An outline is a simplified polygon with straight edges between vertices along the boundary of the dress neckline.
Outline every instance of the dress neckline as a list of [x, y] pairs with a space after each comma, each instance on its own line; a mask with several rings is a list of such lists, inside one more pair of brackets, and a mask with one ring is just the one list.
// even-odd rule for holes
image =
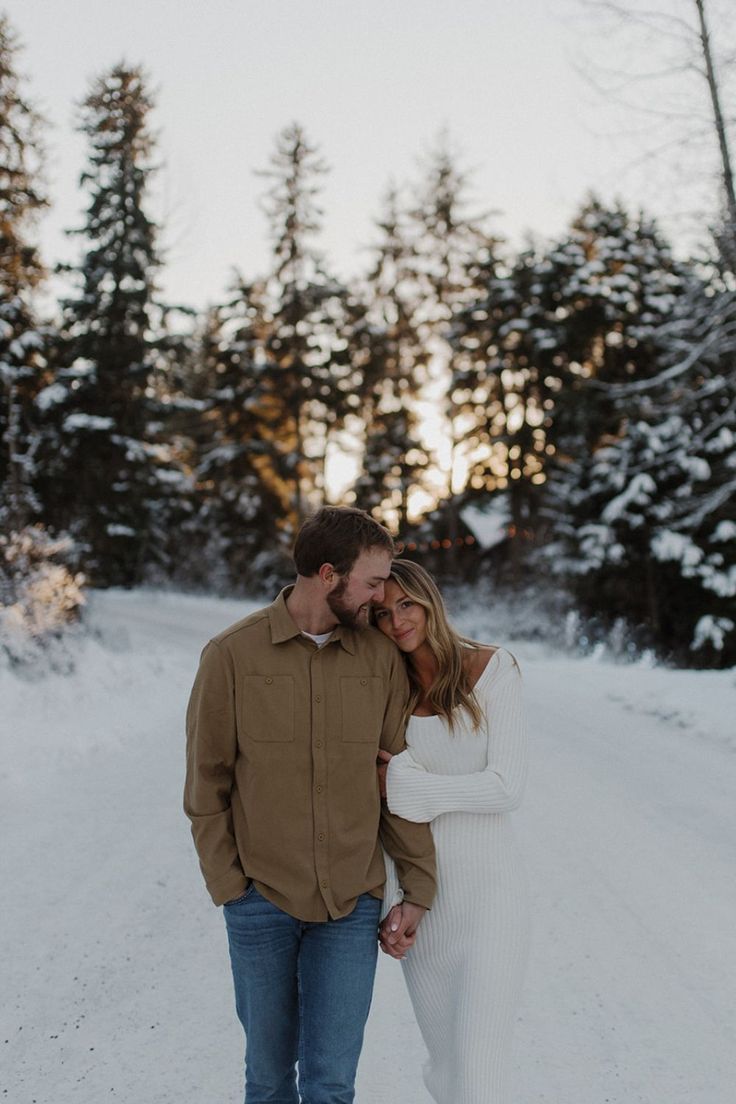
[[[480, 675], [473, 686], [473, 691], [476, 691], [481, 684], [495, 660], [502, 650], [499, 646], [495, 650], [489, 658]], [[439, 714], [420, 715], [413, 713], [409, 715], [409, 719], [421, 720], [425, 720], [441, 718]]]

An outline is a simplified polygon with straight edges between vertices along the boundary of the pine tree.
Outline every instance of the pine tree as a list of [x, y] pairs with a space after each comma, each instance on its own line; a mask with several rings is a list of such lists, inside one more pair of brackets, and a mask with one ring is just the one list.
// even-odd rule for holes
[[420, 337], [430, 359], [429, 376], [442, 396], [440, 401], [448, 428], [449, 447], [448, 498], [449, 537], [454, 548], [459, 535], [458, 504], [467, 484], [461, 471], [475, 444], [467, 417], [466, 375], [467, 366], [453, 341], [454, 323], [458, 315], [479, 297], [481, 289], [477, 281], [479, 258], [496, 251], [497, 241], [485, 228], [486, 216], [466, 214], [468, 177], [457, 168], [446, 136], [442, 136], [430, 156], [416, 204], [411, 212], [416, 256], [415, 271], [423, 304], [423, 314], [419, 322]]
[[40, 327], [34, 307], [33, 297], [45, 274], [39, 254], [29, 235], [36, 218], [46, 205], [39, 181], [41, 150], [38, 134], [40, 119], [24, 97], [16, 66], [18, 44], [6, 16], [0, 16], [0, 381], [3, 385], [0, 406], [0, 435], [3, 445], [0, 455], [0, 519], [6, 528], [18, 531], [39, 513], [39, 504], [33, 492], [38, 426], [34, 400], [47, 381], [46, 332]]
[[366, 282], [365, 296], [367, 305], [358, 333], [360, 338], [361, 405], [364, 439], [362, 471], [355, 485], [356, 503], [382, 519], [391, 521], [399, 533], [406, 525], [410, 491], [421, 484], [428, 460], [421, 438], [417, 406], [422, 380], [426, 378], [427, 355], [419, 337], [417, 319], [419, 304], [417, 282], [412, 266], [414, 258], [396, 188], [391, 187], [386, 197], [383, 217], [377, 222], [381, 235], [375, 250], [375, 260]]
[[459, 314], [455, 324], [455, 343], [466, 363], [465, 400], [475, 412], [479, 447], [470, 474], [471, 487], [509, 497], [509, 555], [515, 579], [524, 563], [540, 565], [536, 549], [542, 543], [556, 570], [577, 577], [578, 597], [582, 556], [576, 537], [588, 521], [596, 522], [598, 505], [589, 489], [594, 453], [620, 433], [621, 415], [603, 385], [650, 376], [658, 369], [653, 334], [682, 293], [682, 274], [656, 228], [644, 219], [634, 219], [618, 205], [607, 209], [593, 197], [585, 204], [566, 238], [546, 249], [531, 245], [506, 266], [489, 261], [484, 295]]
[[569, 241], [551, 255], [569, 274], [557, 279], [564, 298], [557, 313], [564, 328], [564, 358], [549, 434], [556, 450], [545, 487], [545, 511], [554, 537], [543, 550], [544, 561], [568, 579], [584, 612], [600, 614], [605, 620], [626, 619], [657, 647], [687, 661], [694, 658], [689, 649], [699, 634], [702, 659], [719, 639], [719, 655], [728, 648], [731, 614], [723, 614], [724, 602], [736, 587], [729, 560], [731, 516], [727, 499], [732, 496], [733, 412], [733, 310], [725, 288], [718, 292], [688, 265], [676, 261], [655, 226], [643, 218], [633, 219], [618, 208], [608, 212], [591, 203], [577, 222]]
[[89, 163], [80, 180], [90, 196], [84, 225], [78, 232], [87, 246], [79, 267], [70, 269], [79, 286], [77, 294], [63, 302], [64, 341], [53, 394], [47, 404], [49, 425], [61, 431], [61, 451], [47, 460], [45, 497], [55, 524], [66, 528], [87, 547], [86, 565], [96, 584], [130, 585], [141, 579], [147, 560], [154, 558], [155, 501], [160, 488], [159, 471], [168, 465], [167, 449], [149, 440], [147, 387], [154, 360], [155, 273], [159, 265], [155, 226], [145, 212], [146, 191], [152, 171], [153, 139], [148, 125], [152, 102], [142, 70], [121, 63], [95, 81], [82, 106], [80, 128], [89, 140]]
[[280, 133], [270, 167], [261, 174], [271, 181], [266, 200], [273, 244], [273, 268], [267, 282], [270, 322], [264, 338], [265, 364], [261, 373], [263, 393], [274, 412], [274, 427], [278, 426], [279, 475], [292, 486], [292, 526], [298, 524], [310, 506], [325, 498], [324, 468], [331, 435], [340, 428], [349, 412], [360, 402], [354, 394], [355, 377], [346, 332], [349, 323], [345, 287], [325, 270], [322, 258], [311, 241], [320, 229], [321, 211], [317, 205], [320, 178], [328, 168], [299, 125], [293, 124]]
[[277, 580], [283, 519], [288, 517], [291, 508], [289, 483], [279, 477], [268, 391], [262, 388], [263, 365], [262, 342], [264, 320], [261, 288], [256, 284], [239, 284], [235, 299], [227, 307], [213, 308], [208, 312], [199, 337], [198, 375], [190, 395], [197, 398], [197, 416], [187, 418], [192, 447], [196, 513], [185, 529], [192, 554], [188, 568], [193, 581], [209, 584], [231, 592], [256, 583], [261, 588]]
[[482, 501], [489, 495], [504, 498], [503, 512], [509, 515], [507, 551], [512, 578], [518, 583], [529, 544], [538, 527], [539, 503], [548, 451], [547, 430], [561, 351], [559, 325], [555, 316], [557, 284], [547, 260], [531, 245], [506, 264], [488, 249], [473, 262], [475, 284], [482, 289], [477, 299], [455, 314], [452, 339], [456, 352], [454, 377], [455, 403], [467, 426], [467, 440], [471, 448], [468, 495]]
[[577, 572], [582, 561], [576, 535], [589, 521], [596, 522], [599, 505], [589, 491], [593, 457], [597, 451], [618, 438], [622, 431], [622, 415], [609, 393], [610, 386], [653, 377], [659, 368], [654, 332], [670, 315], [684, 289], [683, 273], [654, 223], [643, 217], [633, 218], [619, 205], [609, 209], [592, 197], [573, 222], [569, 237], [549, 251], [550, 276], [557, 288], [554, 318], [559, 323], [554, 387], [556, 392], [546, 435], [555, 455], [548, 467], [544, 511], [555, 531], [569, 533], [571, 544], [553, 545], [552, 554], [559, 569]]
[[605, 390], [621, 416], [621, 432], [596, 452], [591, 463], [588, 492], [599, 510], [598, 520], [584, 525], [576, 536], [580, 552], [581, 592], [589, 603], [593, 591], [598, 603], [635, 624], [647, 623], [651, 641], [663, 652], [682, 662], [721, 666], [736, 661], [736, 308], [734, 291], [692, 272], [671, 316], [655, 331], [658, 371], [651, 377], [619, 383]]

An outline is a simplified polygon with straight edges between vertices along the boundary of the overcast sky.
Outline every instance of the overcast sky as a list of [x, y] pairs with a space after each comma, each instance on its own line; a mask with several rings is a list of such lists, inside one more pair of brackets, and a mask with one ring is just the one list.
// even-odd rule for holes
[[265, 184], [253, 172], [267, 165], [277, 131], [297, 119], [331, 166], [323, 197], [325, 216], [324, 249], [337, 272], [348, 277], [366, 264], [364, 248], [373, 238], [372, 222], [390, 176], [400, 182], [416, 173], [416, 162], [445, 125], [472, 176], [477, 208], [499, 210], [493, 228], [515, 241], [528, 229], [547, 236], [559, 232], [590, 187], [605, 197], [641, 198], [641, 179], [624, 170], [620, 145], [599, 133], [593, 96], [572, 64], [582, 45], [576, 28], [566, 16], [575, 5], [563, 0], [225, 0], [0, 0], [25, 46], [21, 67], [28, 77], [27, 92], [52, 125], [47, 133], [49, 192], [54, 205], [40, 227], [46, 262], [74, 258], [78, 243], [64, 237], [62, 228], [79, 225], [83, 198], [76, 183], [84, 162], [84, 141], [72, 130], [76, 107], [92, 78], [122, 59], [146, 67], [157, 98], [153, 124], [159, 136], [160, 173], [150, 212], [162, 225], [168, 265], [161, 281], [168, 299], [199, 306], [220, 299], [235, 265], [251, 276], [263, 269], [268, 249], [266, 221], [257, 203]]

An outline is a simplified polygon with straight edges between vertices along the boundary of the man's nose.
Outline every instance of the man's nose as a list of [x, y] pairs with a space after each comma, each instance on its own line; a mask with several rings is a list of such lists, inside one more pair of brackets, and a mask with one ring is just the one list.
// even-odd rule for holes
[[383, 602], [384, 596], [385, 586], [382, 582], [377, 588], [376, 593], [374, 600], [381, 602]]

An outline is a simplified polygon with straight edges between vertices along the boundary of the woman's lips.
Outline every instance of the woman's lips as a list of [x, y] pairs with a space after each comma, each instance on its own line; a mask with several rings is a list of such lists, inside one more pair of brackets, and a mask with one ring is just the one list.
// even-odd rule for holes
[[396, 634], [395, 632], [394, 637], [396, 641], [401, 640], [411, 634], [415, 630], [409, 629], [402, 633]]

